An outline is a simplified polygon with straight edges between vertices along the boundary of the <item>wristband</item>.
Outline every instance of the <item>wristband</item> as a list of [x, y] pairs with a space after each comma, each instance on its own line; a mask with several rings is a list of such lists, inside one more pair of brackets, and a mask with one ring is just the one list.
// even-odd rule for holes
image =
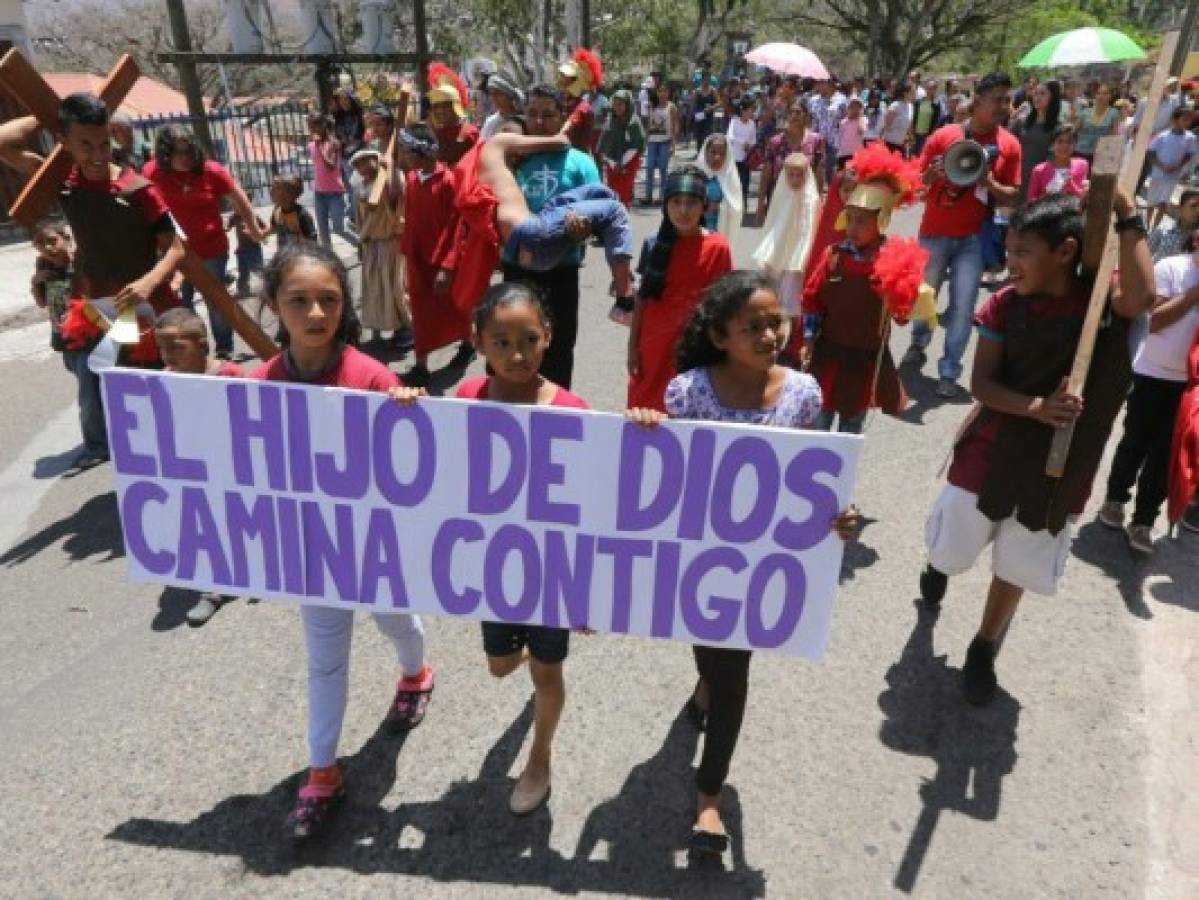
[[1147, 235], [1148, 230], [1142, 216], [1135, 212], [1127, 217], [1117, 219], [1114, 225], [1114, 229], [1117, 234], [1122, 234], [1127, 231], [1134, 231], [1139, 232], [1141, 236]]

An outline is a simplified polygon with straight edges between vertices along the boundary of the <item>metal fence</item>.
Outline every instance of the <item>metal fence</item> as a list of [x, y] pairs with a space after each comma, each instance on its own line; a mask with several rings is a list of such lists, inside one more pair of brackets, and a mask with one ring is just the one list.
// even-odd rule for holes
[[[278, 105], [237, 107], [213, 112], [205, 116], [213, 146], [213, 157], [230, 171], [254, 202], [265, 203], [272, 177], [279, 174], [299, 175], [308, 186], [313, 179], [313, 167], [306, 148], [308, 138], [307, 117], [312, 109], [308, 103], [287, 103]], [[134, 121], [135, 143], [145, 142], [152, 155], [156, 130], [168, 125], [182, 125], [194, 130], [197, 120], [190, 115], [145, 117]]]

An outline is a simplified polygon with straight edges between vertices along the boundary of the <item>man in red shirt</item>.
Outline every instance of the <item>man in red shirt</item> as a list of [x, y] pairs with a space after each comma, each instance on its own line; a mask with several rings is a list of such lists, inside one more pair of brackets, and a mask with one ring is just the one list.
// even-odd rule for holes
[[[949, 124], [937, 130], [927, 139], [921, 155], [921, 167], [928, 190], [919, 236], [920, 243], [931, 253], [924, 280], [936, 291], [949, 279], [949, 303], [945, 318], [945, 348], [938, 365], [938, 396], [951, 399], [958, 393], [964, 353], [968, 344], [983, 266], [980, 235], [995, 206], [1012, 206], [1016, 203], [1021, 176], [1021, 147], [1013, 135], [999, 124], [1009, 112], [1011, 81], [1005, 73], [991, 73], [978, 82], [969, 120], [963, 125]], [[986, 147], [992, 158], [989, 172], [972, 188], [957, 188], [946, 179], [942, 159], [949, 147], [966, 137]], [[923, 366], [932, 331], [922, 321], [913, 325], [912, 342], [901, 364], [905, 366]]]

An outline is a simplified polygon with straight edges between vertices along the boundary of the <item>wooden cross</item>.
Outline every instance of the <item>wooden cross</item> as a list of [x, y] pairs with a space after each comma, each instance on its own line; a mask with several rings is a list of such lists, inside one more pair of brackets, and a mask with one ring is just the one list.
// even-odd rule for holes
[[[1068, 383], [1069, 393], [1081, 397], [1090, 367], [1118, 254], [1118, 241], [1112, 228], [1112, 213], [1117, 184], [1132, 199], [1150, 138], [1153, 124], [1179, 36], [1178, 30], [1166, 34], [1160, 49], [1159, 61], [1132, 151], [1124, 162], [1123, 175], [1120, 168], [1124, 139], [1118, 136], [1103, 137], [1097, 143], [1092, 177], [1087, 200], [1087, 221], [1082, 250], [1082, 267], [1084, 274], [1094, 276], [1093, 288]], [[1065, 471], [1074, 429], [1074, 423], [1056, 431], [1046, 464], [1045, 474], [1059, 479]]]
[[402, 91], [399, 98], [398, 109], [388, 144], [382, 157], [385, 166], [373, 184], [367, 200], [368, 205], [372, 210], [380, 203], [385, 185], [391, 178], [391, 174], [396, 164], [396, 145], [398, 132], [406, 123], [410, 101], [410, 97], [408, 91]]
[[[179, 266], [180, 272], [202, 295], [209, 306], [223, 317], [261, 359], [268, 359], [278, 353], [278, 347], [228, 292], [223, 282], [204, 267], [203, 260], [184, 242], [185, 255]], [[0, 59], [0, 80], [14, 97], [24, 104], [40, 125], [55, 134], [59, 132], [58, 114], [60, 99], [33, 66], [14, 47]], [[11, 218], [29, 228], [52, 205], [72, 166], [70, 154], [62, 144], [58, 143], [23, 189], [10, 210]], [[110, 111], [117, 109], [140, 75], [136, 62], [127, 53], [119, 59], [101, 85], [98, 95]]]

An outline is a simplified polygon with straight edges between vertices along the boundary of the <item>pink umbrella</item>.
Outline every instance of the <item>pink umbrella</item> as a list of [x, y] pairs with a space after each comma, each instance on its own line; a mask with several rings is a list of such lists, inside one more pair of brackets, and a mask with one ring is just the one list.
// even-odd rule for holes
[[783, 74], [823, 80], [830, 77], [824, 65], [812, 51], [800, 45], [789, 43], [768, 43], [754, 49], [744, 56], [747, 61]]

